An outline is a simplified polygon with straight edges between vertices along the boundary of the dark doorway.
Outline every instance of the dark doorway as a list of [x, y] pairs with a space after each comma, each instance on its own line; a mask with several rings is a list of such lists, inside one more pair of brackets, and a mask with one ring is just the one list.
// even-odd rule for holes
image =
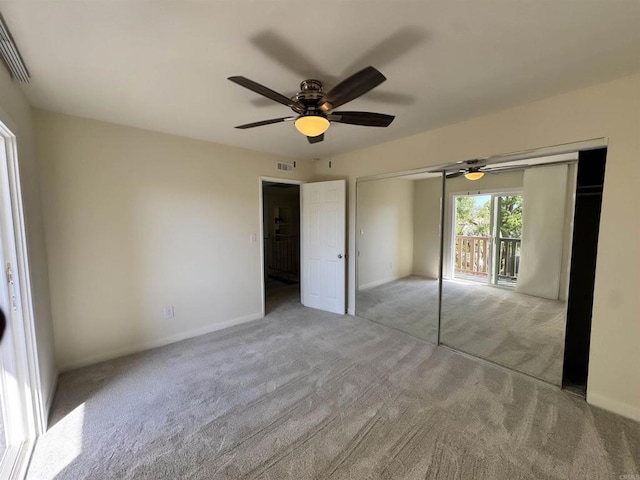
[[572, 254], [565, 343], [563, 378], [563, 388], [573, 391], [582, 395], [586, 395], [595, 275], [598, 238], [607, 148], [579, 151]]
[[283, 302], [292, 301], [300, 302], [300, 185], [263, 181], [263, 229], [264, 255], [265, 309], [267, 314]]

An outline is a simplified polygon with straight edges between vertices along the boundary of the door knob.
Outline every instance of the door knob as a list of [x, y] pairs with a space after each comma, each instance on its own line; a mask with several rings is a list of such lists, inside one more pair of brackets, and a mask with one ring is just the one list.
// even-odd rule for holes
[[342, 260], [343, 256], [342, 254], [338, 254], [337, 256], [340, 260], [341, 258]]

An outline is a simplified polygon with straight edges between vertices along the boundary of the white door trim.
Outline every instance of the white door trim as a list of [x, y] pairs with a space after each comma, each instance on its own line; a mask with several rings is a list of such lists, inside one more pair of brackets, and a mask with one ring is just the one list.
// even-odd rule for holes
[[3, 283], [2, 291], [3, 303], [7, 320], [11, 325], [5, 333], [2, 346], [10, 349], [13, 357], [12, 380], [17, 386], [20, 393], [6, 398], [10, 410], [23, 412], [21, 421], [16, 422], [17, 435], [23, 440], [12, 456], [15, 463], [11, 467], [15, 475], [23, 470], [37, 435], [44, 433], [46, 427], [47, 413], [41, 386], [35, 328], [27, 243], [23, 209], [16, 136], [0, 121], [0, 233], [3, 281], [7, 283], [7, 264], [11, 263], [12, 275], [15, 284]]
[[[263, 188], [263, 182], [270, 182], [287, 184], [300, 185], [306, 183], [305, 181], [285, 178], [280, 178], [264, 176], [259, 176], [259, 237], [260, 259], [261, 302], [262, 307], [261, 316], [265, 317], [265, 304], [266, 298], [264, 268], [264, 221]], [[300, 222], [300, 262], [302, 262], [303, 254], [303, 249], [301, 221]], [[300, 192], [299, 198], [300, 204], [300, 215], [302, 215], [302, 196]], [[304, 287], [303, 282], [301, 282], [301, 299], [303, 294], [302, 290]]]

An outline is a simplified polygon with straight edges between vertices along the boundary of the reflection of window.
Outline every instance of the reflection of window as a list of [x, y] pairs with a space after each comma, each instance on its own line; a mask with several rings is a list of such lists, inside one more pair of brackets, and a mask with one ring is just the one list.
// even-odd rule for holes
[[464, 195], [455, 197], [454, 277], [487, 283], [515, 286], [520, 264], [522, 228], [522, 214], [523, 198], [519, 192], [511, 194]]

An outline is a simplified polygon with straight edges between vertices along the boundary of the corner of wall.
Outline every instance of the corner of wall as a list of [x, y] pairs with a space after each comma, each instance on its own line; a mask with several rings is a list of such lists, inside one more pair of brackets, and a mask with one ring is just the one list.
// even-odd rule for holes
[[587, 391], [587, 403], [593, 406], [618, 414], [636, 421], [640, 422], [640, 409], [631, 405], [618, 401], [608, 396]]

